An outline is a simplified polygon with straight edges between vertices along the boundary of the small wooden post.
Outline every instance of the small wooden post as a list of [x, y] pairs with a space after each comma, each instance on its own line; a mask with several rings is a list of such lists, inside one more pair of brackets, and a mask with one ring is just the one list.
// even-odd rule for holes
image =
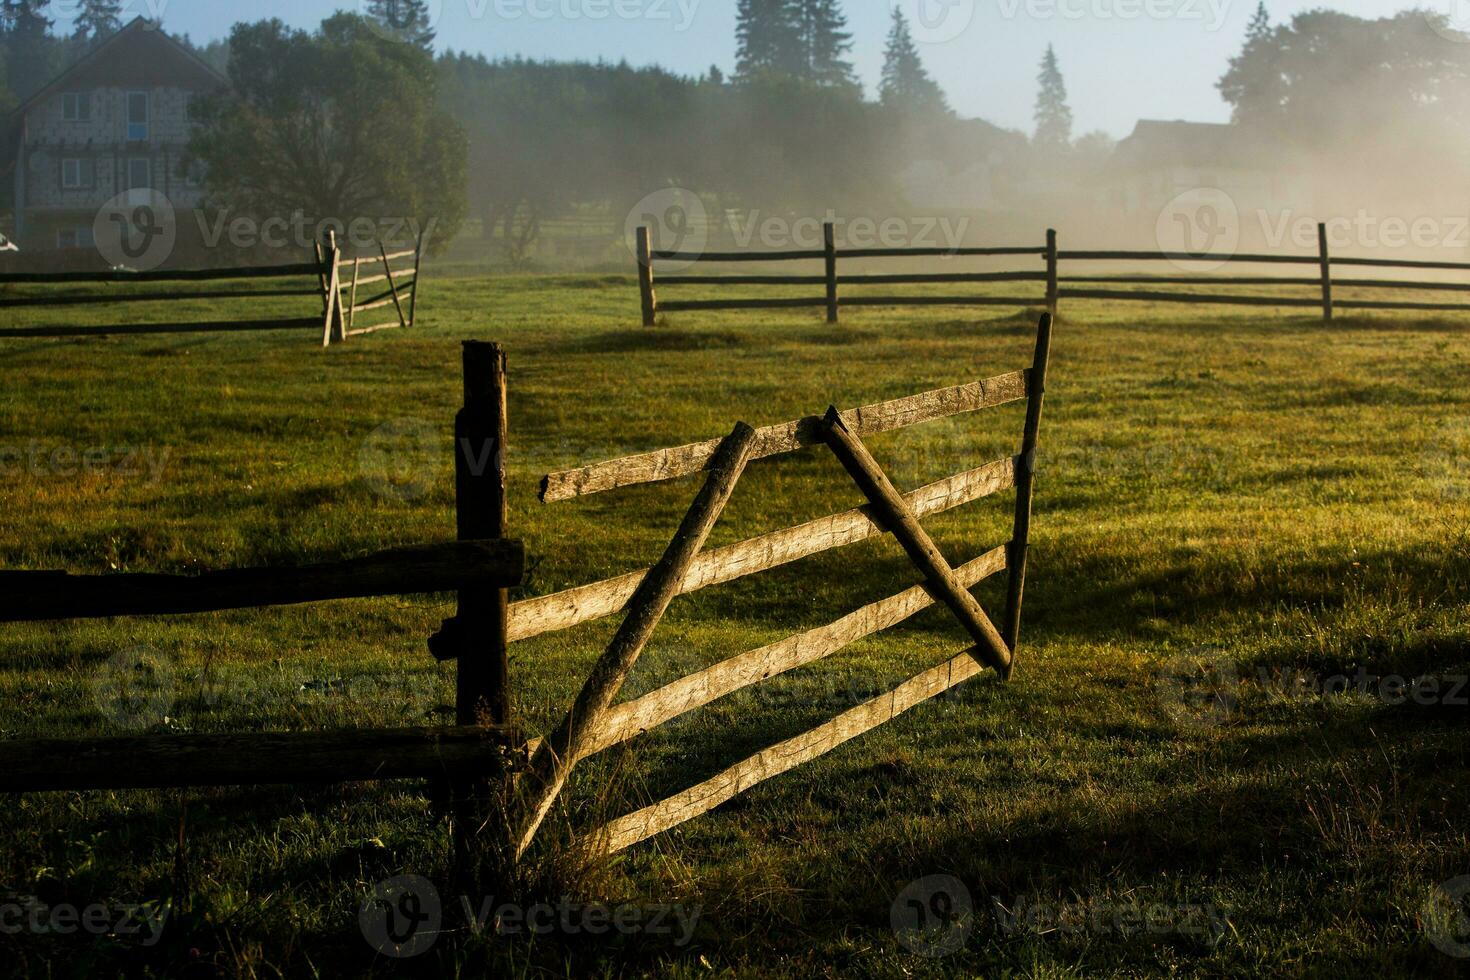
[[1319, 221], [1318, 228], [1323, 318], [1325, 322], [1331, 322], [1333, 318], [1333, 308], [1332, 289], [1330, 269], [1330, 257], [1326, 224]]
[[353, 275], [347, 312], [347, 330], [351, 331], [355, 318], [356, 300], [361, 261], [360, 257], [354, 259], [353, 268]]
[[1008, 548], [1008, 565], [1009, 579], [1005, 612], [1003, 638], [1013, 657], [1017, 650], [1023, 601], [1039, 429], [1041, 420], [1053, 320], [1049, 313], [1040, 319], [1032, 368], [1029, 373], [1027, 411], [1019, 463], [1015, 482], [1017, 494], [1013, 536]]
[[314, 240], [313, 247], [318, 267], [318, 273], [319, 287], [322, 293], [323, 307], [323, 317], [329, 311], [328, 291], [328, 278], [326, 272], [325, 258], [321, 242]]
[[415, 323], [417, 294], [421, 272], [421, 265], [423, 249], [423, 242], [424, 232], [420, 231], [416, 245], [413, 278], [409, 300], [409, 307], [408, 326], [412, 327]]
[[823, 229], [824, 238], [827, 318], [827, 323], [837, 323], [839, 318], [838, 305], [838, 287], [836, 271], [837, 257], [835, 241], [835, 227], [833, 222], [824, 222]]
[[385, 245], [380, 240], [380, 253], [385, 274], [398, 318], [400, 327], [407, 327], [408, 323], [398, 292]]
[[646, 226], [639, 226], [636, 233], [636, 246], [638, 266], [638, 274], [643, 326], [651, 326], [655, 325], [656, 305], [656, 298], [654, 290], [652, 255], [650, 243], [650, 229]]
[[324, 251], [327, 267], [325, 271], [327, 287], [326, 308], [324, 322], [323, 347], [327, 347], [335, 340], [340, 342], [346, 339], [342, 315], [340, 265], [341, 254], [336, 241], [335, 229], [328, 229]]
[[[507, 426], [506, 365], [504, 350], [496, 343], [468, 341], [463, 344], [464, 405], [455, 418], [455, 457], [458, 537], [462, 540], [503, 539], [507, 532], [505, 445]], [[456, 624], [452, 629], [457, 656], [456, 716], [458, 725], [504, 724], [509, 719], [508, 620], [508, 590], [499, 588], [460, 591]]]
[[1046, 302], [1048, 315], [1054, 320], [1057, 314], [1059, 294], [1059, 273], [1057, 235], [1056, 229], [1048, 229], [1046, 239]]

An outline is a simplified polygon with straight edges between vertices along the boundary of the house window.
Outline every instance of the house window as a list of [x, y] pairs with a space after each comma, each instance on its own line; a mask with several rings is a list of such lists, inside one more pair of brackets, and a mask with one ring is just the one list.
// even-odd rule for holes
[[127, 172], [128, 190], [146, 190], [152, 187], [151, 161], [147, 158], [129, 158]]
[[76, 227], [59, 229], [57, 233], [57, 248], [62, 249], [91, 248], [94, 244], [93, 230], [85, 225]]
[[69, 122], [85, 122], [91, 119], [91, 102], [90, 93], [64, 93], [62, 97], [62, 108], [63, 120]]
[[87, 186], [87, 162], [79, 157], [62, 157], [62, 190], [74, 191]]
[[147, 93], [140, 93], [136, 92], [127, 94], [127, 141], [145, 141], [149, 139], [149, 99]]

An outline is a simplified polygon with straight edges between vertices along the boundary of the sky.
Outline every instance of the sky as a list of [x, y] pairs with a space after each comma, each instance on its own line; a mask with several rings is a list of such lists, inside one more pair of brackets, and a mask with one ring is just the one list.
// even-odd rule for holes
[[[1214, 86], [1239, 47], [1257, 0], [843, 0], [854, 42], [852, 58], [870, 96], [876, 92], [892, 5], [897, 4], [908, 14], [925, 63], [958, 113], [1029, 132], [1039, 63], [1047, 45], [1054, 45], [1068, 89], [1077, 135], [1097, 129], [1121, 139], [1140, 118], [1228, 122], [1229, 110]], [[734, 65], [735, 0], [430, 0], [438, 32], [437, 49], [542, 59], [625, 60], [637, 65], [658, 64], [682, 74], [701, 74], [716, 64], [729, 75]], [[225, 36], [234, 21], [277, 17], [296, 27], [313, 27], [336, 9], [353, 10], [368, 0], [126, 0], [125, 16], [145, 15], [198, 42]], [[1286, 21], [1297, 12], [1324, 6], [1362, 17], [1385, 17], [1415, 4], [1388, 0], [1272, 0], [1266, 5], [1274, 22]], [[1467, 0], [1422, 0], [1421, 5], [1455, 14]], [[64, 28], [75, 0], [53, 0], [53, 15]]]

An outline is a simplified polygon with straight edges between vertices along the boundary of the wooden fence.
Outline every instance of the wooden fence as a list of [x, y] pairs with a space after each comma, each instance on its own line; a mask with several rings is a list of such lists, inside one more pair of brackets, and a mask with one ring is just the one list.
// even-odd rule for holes
[[[457, 427], [462, 439], [459, 464], [458, 541], [388, 550], [360, 558], [308, 566], [238, 569], [188, 576], [141, 574], [79, 575], [46, 571], [0, 571], [0, 622], [188, 613], [390, 595], [458, 591], [461, 606], [451, 641], [437, 636], [430, 650], [441, 660], [472, 653], [460, 660], [459, 708], [454, 727], [213, 735], [154, 735], [84, 739], [6, 739], [6, 764], [0, 768], [0, 791], [75, 790], [358, 781], [442, 776], [463, 787], [503, 772], [525, 742], [507, 724], [503, 705], [481, 706], [465, 693], [478, 689], [484, 643], [477, 644], [486, 609], [505, 606], [508, 587], [520, 583], [525, 562], [521, 542], [504, 538], [502, 453], [503, 405], [487, 404], [503, 378], [503, 355], [497, 345], [470, 343], [465, 348], [466, 400]], [[479, 826], [464, 820], [458, 828]]]
[[[742, 689], [830, 656], [857, 640], [898, 624], [939, 601], [954, 612], [974, 645], [882, 695], [843, 712], [817, 728], [771, 747], [675, 795], [617, 819], [588, 836], [598, 849], [615, 852], [688, 820], [759, 783], [803, 764], [989, 668], [1009, 677], [1019, 636], [1036, 455], [1051, 334], [1051, 317], [1041, 317], [1031, 367], [969, 384], [756, 429], [740, 424], [727, 436], [549, 474], [542, 480], [541, 500], [549, 502], [703, 473], [704, 484], [661, 560], [649, 568], [515, 603], [507, 610], [501, 650], [515, 642], [626, 611], [623, 622], [561, 724], [546, 739], [531, 744], [530, 772], [521, 787], [520, 808], [511, 828], [516, 853], [525, 852], [577, 762]], [[620, 689], [672, 598], [885, 534], [893, 533], [916, 566], [919, 584], [820, 626], [733, 657], [632, 700], [616, 702]], [[870, 502], [865, 506], [706, 551], [702, 545], [749, 461], [823, 446], [834, 453]], [[996, 460], [904, 494], [896, 490], [861, 442], [865, 436], [1021, 401], [1027, 406], [1018, 455]], [[1012, 487], [1017, 491], [1012, 539], [953, 568], [941, 556], [918, 521]], [[1000, 571], [1009, 573], [1005, 614], [996, 628], [968, 590]]]
[[[179, 320], [164, 322], [124, 322], [100, 324], [0, 324], [0, 338], [284, 330], [321, 330], [324, 346], [376, 330], [413, 325], [421, 263], [422, 238], [414, 249], [389, 254], [380, 246], [379, 255], [344, 259], [331, 232], [325, 244], [316, 246], [315, 262], [222, 269], [32, 273], [0, 273], [0, 287], [11, 285], [94, 286], [98, 289], [29, 295], [0, 295], [0, 312], [8, 322], [11, 309], [63, 308], [150, 302], [193, 302], [201, 300], [249, 300], [280, 297], [316, 297], [321, 305], [314, 314], [254, 319]], [[357, 328], [353, 326], [355, 314], [392, 305], [397, 317], [391, 322]], [[357, 288], [386, 283], [387, 290], [358, 302]], [[159, 289], [123, 290], [108, 287], [156, 284]], [[411, 267], [394, 271], [391, 262], [412, 259]], [[207, 288], [190, 290], [178, 288], [189, 283], [213, 284]], [[263, 280], [276, 280], [261, 289], [247, 286]]]
[[[828, 322], [838, 322], [841, 307], [932, 305], [961, 306], [1042, 306], [1055, 317], [1060, 300], [1074, 299], [1319, 308], [1325, 322], [1332, 320], [1335, 309], [1380, 310], [1470, 311], [1470, 303], [1421, 300], [1334, 299], [1333, 287], [1459, 293], [1470, 291], [1470, 282], [1334, 277], [1333, 267], [1470, 271], [1470, 263], [1331, 256], [1326, 225], [1318, 224], [1318, 251], [1314, 254], [1263, 253], [1199, 254], [1141, 250], [1059, 251], [1056, 231], [1047, 230], [1045, 245], [989, 248], [923, 248], [837, 249], [833, 224], [826, 223], [822, 250], [711, 252], [658, 251], [651, 248], [649, 228], [637, 229], [638, 276], [643, 324], [652, 327], [659, 312], [824, 307]], [[838, 259], [969, 257], [978, 256], [1039, 256], [1043, 270], [951, 273], [838, 274]], [[1313, 276], [1140, 275], [1136, 274], [1062, 275], [1062, 263], [1097, 261], [1125, 263], [1192, 263], [1306, 265], [1317, 270]], [[843, 286], [1020, 282], [1043, 282], [1044, 294], [1030, 297], [1007, 295], [840, 295]], [[823, 261], [823, 275], [654, 275], [658, 261], [733, 263], [805, 261]], [[663, 301], [656, 286], [822, 286], [823, 296]], [[1180, 286], [1242, 286], [1309, 287], [1314, 295], [1292, 296], [1227, 292], [1205, 293], [1169, 289]], [[1108, 289], [1118, 285], [1153, 288]]]

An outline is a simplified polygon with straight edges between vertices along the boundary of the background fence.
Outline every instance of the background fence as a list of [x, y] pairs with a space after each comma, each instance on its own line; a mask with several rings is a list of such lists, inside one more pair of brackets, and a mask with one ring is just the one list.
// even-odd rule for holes
[[[344, 258], [331, 231], [325, 244], [317, 246], [315, 262], [220, 269], [88, 272], [0, 273], [0, 286], [61, 286], [67, 289], [16, 295], [0, 291], [0, 337], [51, 337], [307, 329], [322, 331], [324, 345], [387, 328], [413, 325], [422, 255], [422, 238], [415, 248], [390, 254], [380, 245], [378, 255]], [[319, 304], [314, 314], [252, 319], [173, 320], [15, 325], [12, 311], [26, 309], [86, 308], [141, 303], [188, 304], [193, 302], [315, 296]], [[353, 326], [356, 314], [392, 305], [396, 311], [395, 320], [359, 328]], [[358, 301], [357, 289], [386, 283], [386, 290]], [[188, 288], [186, 284], [203, 284], [203, 288]], [[394, 260], [404, 267], [394, 271]]]
[[[1326, 225], [1319, 223], [1317, 254], [1260, 253], [1200, 254], [1140, 250], [1062, 251], [1055, 230], [1048, 230], [1044, 245], [984, 248], [837, 248], [833, 223], [825, 223], [822, 250], [710, 252], [661, 251], [652, 248], [648, 227], [637, 229], [637, 268], [643, 324], [652, 327], [659, 312], [824, 307], [828, 322], [838, 322], [841, 307], [934, 305], [949, 306], [1043, 306], [1054, 316], [1061, 300], [1076, 299], [1315, 308], [1329, 322], [1337, 309], [1376, 310], [1470, 311], [1470, 303], [1409, 299], [1334, 299], [1334, 288], [1459, 293], [1470, 291], [1467, 282], [1334, 277], [1334, 266], [1470, 272], [1470, 262], [1331, 256]], [[939, 273], [840, 274], [839, 260], [1036, 256], [1044, 267], [1039, 270]], [[843, 295], [843, 286], [1009, 283], [1043, 283], [1042, 295]], [[656, 275], [657, 262], [746, 263], [823, 262], [821, 275], [755, 275], [693, 274]], [[822, 295], [682, 300], [661, 300], [660, 287], [819, 286]], [[1098, 274], [1063, 275], [1063, 264], [1103, 261], [1133, 264], [1164, 262], [1186, 267], [1183, 275]], [[1186, 270], [1191, 265], [1306, 265], [1316, 269], [1313, 276], [1240, 276], [1193, 274]], [[1180, 291], [1180, 286], [1311, 288], [1312, 295]], [[1108, 289], [1120, 285], [1150, 288]]]

